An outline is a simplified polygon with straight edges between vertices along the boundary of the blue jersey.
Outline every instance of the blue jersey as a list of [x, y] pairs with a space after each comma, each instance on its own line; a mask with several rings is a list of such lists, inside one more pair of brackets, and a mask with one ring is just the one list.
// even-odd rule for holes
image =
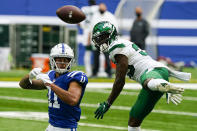
[[55, 78], [55, 71], [50, 71], [48, 74], [50, 78], [56, 85], [65, 90], [68, 90], [70, 82], [75, 81], [79, 83], [81, 85], [82, 89], [82, 93], [79, 101], [77, 105], [75, 106], [71, 106], [60, 100], [54, 92], [50, 89], [48, 91], [48, 96], [49, 108], [48, 106], [49, 114], [49, 123], [54, 126], [56, 127], [65, 128], [77, 128], [77, 123], [80, 119], [81, 112], [80, 105], [79, 107], [82, 98], [84, 94], [85, 89], [88, 82], [88, 79], [84, 72], [79, 71], [75, 71], [66, 73], [57, 78]]

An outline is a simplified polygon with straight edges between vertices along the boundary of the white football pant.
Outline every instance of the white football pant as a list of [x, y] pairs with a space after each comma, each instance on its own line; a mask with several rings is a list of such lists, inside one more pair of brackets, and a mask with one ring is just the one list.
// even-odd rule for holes
[[73, 128], [74, 129], [67, 128], [63, 128], [55, 127], [50, 124], [49, 124], [45, 131], [77, 131], [77, 129]]
[[91, 52], [93, 51], [87, 51], [86, 49], [84, 57], [84, 62], [86, 74], [88, 77], [92, 75], [92, 71], [91, 62]]

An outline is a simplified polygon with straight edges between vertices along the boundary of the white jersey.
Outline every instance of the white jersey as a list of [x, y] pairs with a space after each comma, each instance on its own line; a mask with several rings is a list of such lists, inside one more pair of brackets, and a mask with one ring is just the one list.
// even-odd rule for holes
[[104, 14], [100, 14], [100, 12], [94, 13], [96, 14], [92, 17], [91, 26], [91, 31], [92, 31], [95, 25], [99, 22], [104, 21], [108, 21], [115, 26], [117, 31], [118, 31], [119, 27], [118, 29], [118, 22], [115, 16], [115, 15], [108, 11], [104, 11], [106, 12]]
[[85, 6], [80, 9], [84, 12], [85, 16], [86, 14], [86, 19], [85, 20], [81, 22], [81, 25], [83, 29], [89, 29], [91, 24], [92, 19], [95, 13], [97, 13], [99, 10], [99, 6], [97, 5], [93, 5], [91, 6]]
[[137, 81], [140, 82], [140, 78], [143, 73], [148, 69], [152, 69], [156, 67], [164, 67], [168, 69], [170, 69], [162, 63], [159, 62], [154, 60], [148, 55], [147, 54], [144, 50], [142, 50], [139, 48], [133, 43], [127, 40], [119, 39], [111, 43], [108, 49], [108, 51], [110, 55], [110, 59], [115, 63], [115, 58], [114, 58], [116, 54], [122, 54], [126, 56], [127, 56], [128, 60], [128, 71], [127, 75], [132, 79]]
[[82, 40], [81, 40], [84, 45], [86, 46], [88, 43], [88, 37], [91, 29], [91, 25], [92, 19], [96, 12], [97, 13], [99, 10], [99, 6], [97, 5], [93, 5], [91, 6], [85, 6], [80, 9], [84, 12], [85, 16], [86, 14], [86, 19], [80, 23], [81, 28], [83, 29], [83, 33]]

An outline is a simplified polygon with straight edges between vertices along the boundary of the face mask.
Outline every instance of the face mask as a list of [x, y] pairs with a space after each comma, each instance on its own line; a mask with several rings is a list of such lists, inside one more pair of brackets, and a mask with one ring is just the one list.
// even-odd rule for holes
[[104, 14], [105, 11], [101, 10], [99, 10], [100, 14]]
[[136, 13], [136, 16], [139, 17], [141, 16], [141, 13]]

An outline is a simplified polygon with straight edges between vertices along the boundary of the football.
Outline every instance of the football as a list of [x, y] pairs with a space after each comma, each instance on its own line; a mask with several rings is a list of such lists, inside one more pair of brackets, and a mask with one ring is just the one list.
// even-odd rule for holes
[[85, 19], [86, 18], [85, 14], [81, 11], [82, 10], [78, 8], [78, 7], [70, 5], [66, 5], [68, 6], [59, 7], [61, 8], [57, 9], [56, 13], [59, 18], [63, 21], [70, 24], [75, 24], [79, 23]]

